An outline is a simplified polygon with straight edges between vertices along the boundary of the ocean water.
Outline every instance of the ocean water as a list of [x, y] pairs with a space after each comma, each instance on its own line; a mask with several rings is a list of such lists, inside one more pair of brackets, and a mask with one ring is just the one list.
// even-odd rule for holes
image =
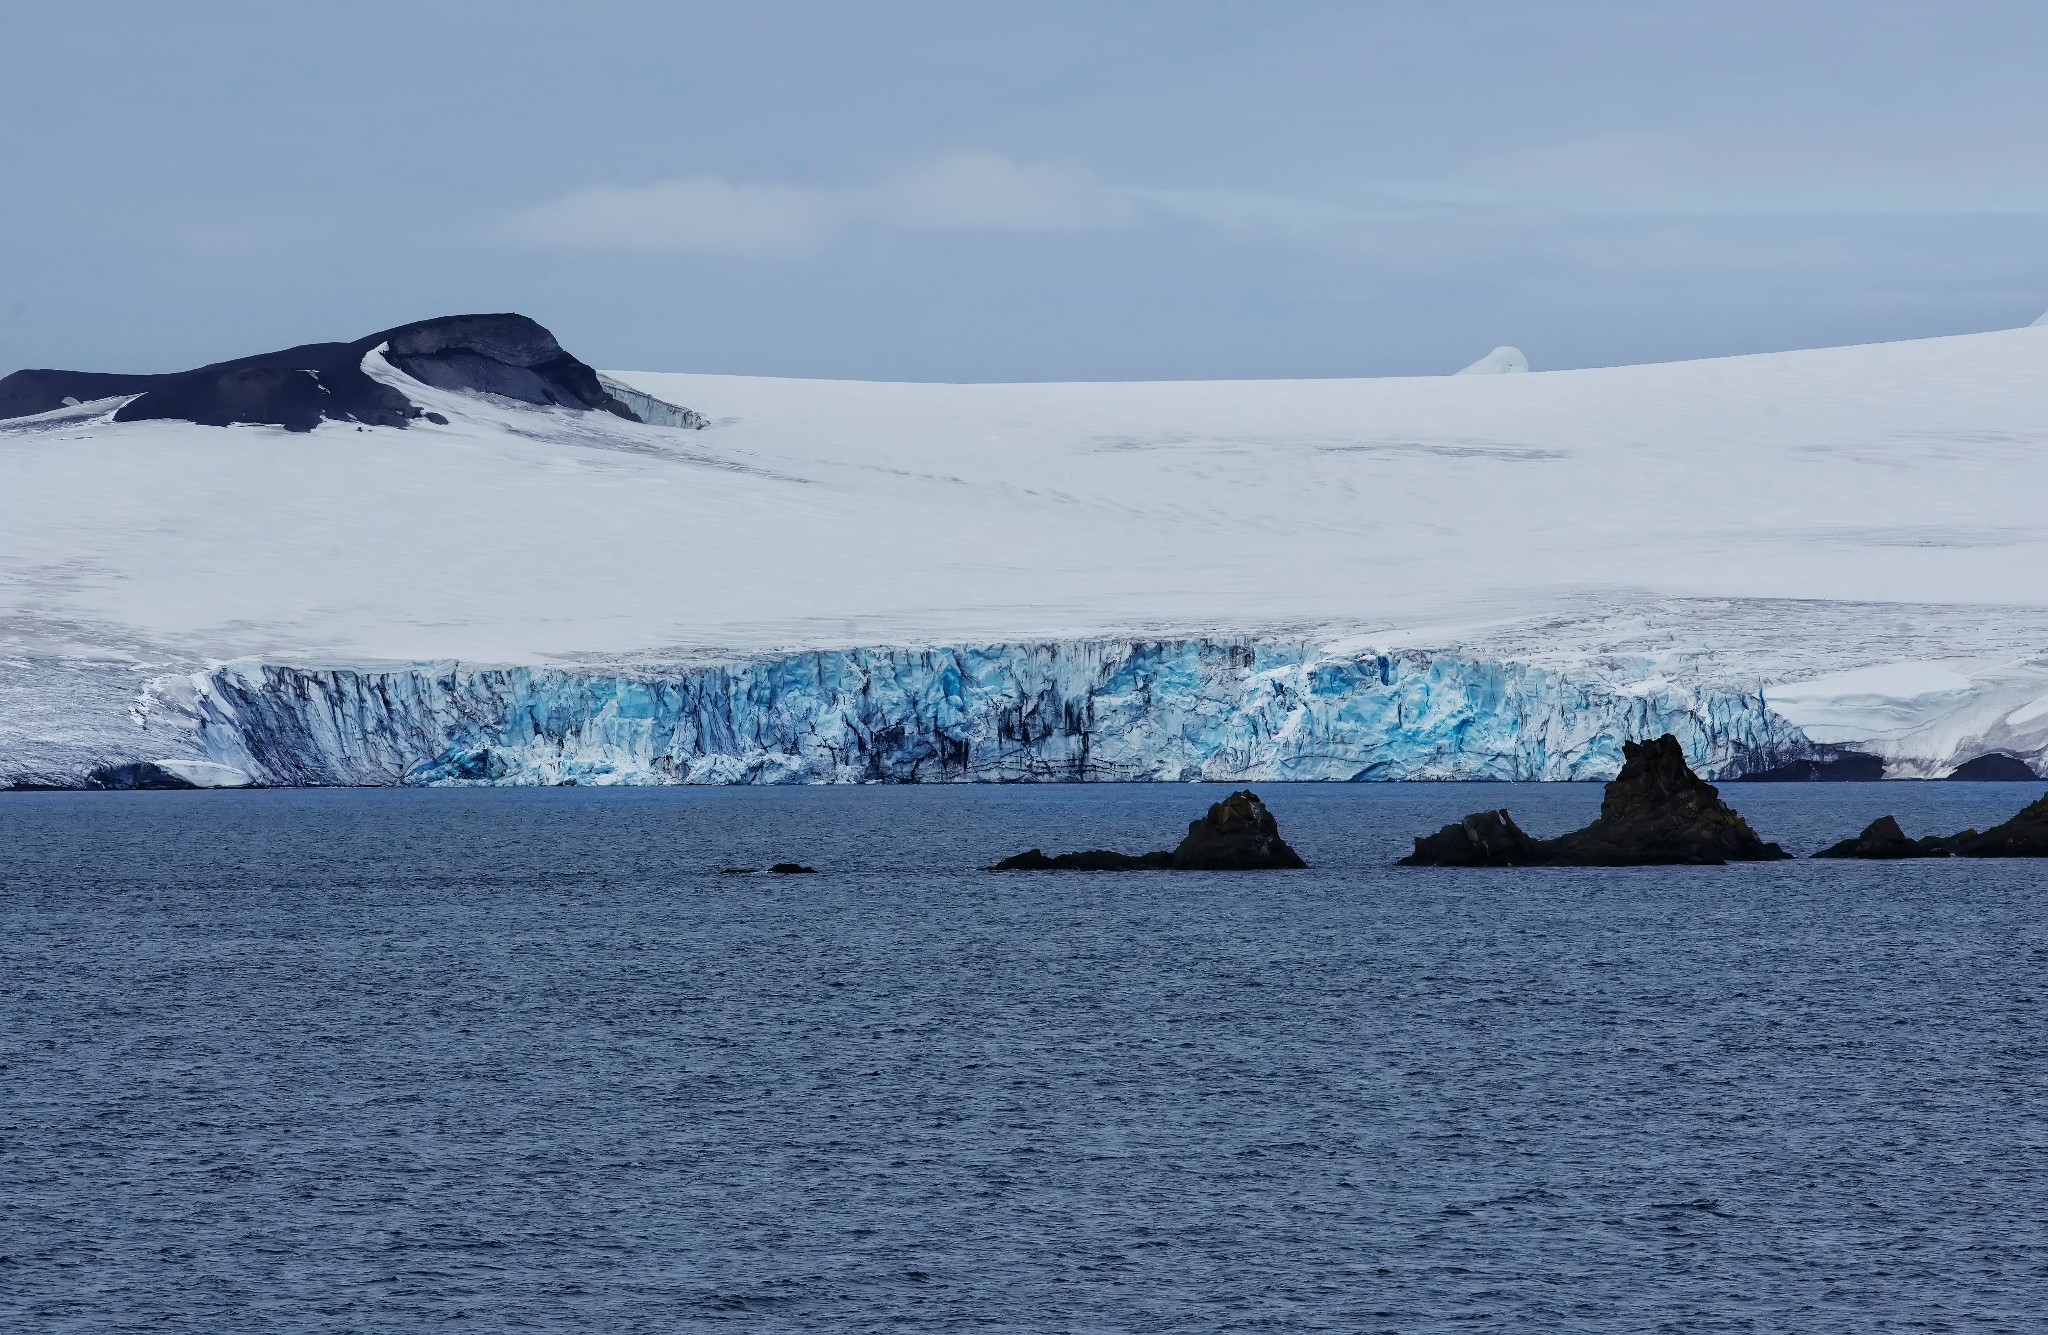
[[[1588, 819], [1598, 786], [1265, 786], [1263, 793], [1314, 870], [1289, 874], [992, 876], [974, 868], [1026, 847], [1167, 846], [1220, 787], [1155, 786], [33, 794], [0, 796], [0, 1331], [885, 1330], [2040, 1331], [2048, 1316], [2048, 864], [1977, 862], [1469, 872], [1393, 868], [1408, 839], [1470, 809], [1507, 804], [1539, 835]], [[2022, 785], [1730, 785], [1724, 790], [1763, 833], [1805, 853], [1892, 810], [1913, 834], [1999, 820], [2038, 793]], [[718, 874], [791, 857], [821, 869], [807, 878]]]

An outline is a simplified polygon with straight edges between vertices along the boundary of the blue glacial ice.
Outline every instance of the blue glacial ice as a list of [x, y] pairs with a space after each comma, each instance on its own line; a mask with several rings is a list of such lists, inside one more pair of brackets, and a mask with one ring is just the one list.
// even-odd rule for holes
[[1674, 681], [1651, 671], [1567, 670], [1421, 650], [1338, 652], [1308, 641], [1201, 637], [810, 651], [750, 662], [649, 671], [443, 663], [374, 670], [234, 662], [200, 672], [180, 695], [204, 755], [270, 785], [732, 784], [985, 781], [1590, 780], [1613, 776], [1623, 740], [1673, 732], [1702, 774], [1721, 779], [1813, 754], [1812, 744], [1752, 690]]

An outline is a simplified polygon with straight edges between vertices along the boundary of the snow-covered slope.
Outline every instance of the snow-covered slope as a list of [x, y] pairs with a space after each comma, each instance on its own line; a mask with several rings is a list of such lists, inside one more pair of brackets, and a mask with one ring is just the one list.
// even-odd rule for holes
[[1459, 375], [1482, 375], [1527, 373], [1530, 369], [1525, 353], [1512, 346], [1503, 345], [1496, 348], [1490, 353], [1455, 373]]
[[[366, 368], [449, 421], [402, 430], [326, 422], [309, 432], [109, 420], [118, 399], [0, 425], [0, 772], [54, 777], [113, 758], [229, 758], [231, 723], [163, 702], [222, 698], [222, 683], [335, 669], [439, 680], [406, 664], [455, 659], [461, 687], [425, 711], [477, 710], [478, 669], [510, 665], [599, 678], [683, 682], [711, 667], [898, 646], [995, 655], [1014, 677], [1049, 645], [1233, 644], [1302, 665], [1419, 653], [1453, 675], [1517, 664], [1590, 689], [1761, 700], [1744, 736], [1877, 750], [1901, 773], [1941, 773], [1979, 748], [2041, 756], [2048, 739], [2048, 380], [2048, 327], [1915, 342], [1601, 370], [1387, 380], [1028, 385], [913, 385], [613, 372], [615, 380], [710, 420], [697, 431], [433, 390], [371, 357]], [[200, 683], [117, 717], [105, 704], [146, 679], [200, 672]], [[1415, 750], [1347, 772], [1489, 774], [1493, 761], [1417, 763]], [[1190, 750], [1127, 757], [1132, 773], [1216, 772]], [[1248, 727], [1251, 667], [1227, 668], [1220, 708]], [[1527, 772], [1580, 775], [1601, 753], [1591, 740], [1576, 758]], [[453, 775], [439, 755], [411, 755], [392, 773]], [[1732, 740], [1709, 760], [1724, 770], [1756, 766]], [[58, 726], [66, 691], [99, 702]], [[548, 709], [581, 696], [549, 677]], [[844, 777], [843, 768], [806, 761], [792, 773]], [[1355, 760], [1375, 738], [1357, 734], [1337, 749]], [[558, 772], [521, 760], [515, 778]]]

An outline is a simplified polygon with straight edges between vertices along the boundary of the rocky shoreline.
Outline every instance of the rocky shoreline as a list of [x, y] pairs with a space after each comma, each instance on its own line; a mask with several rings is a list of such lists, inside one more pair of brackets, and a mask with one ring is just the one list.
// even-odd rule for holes
[[[1619, 775], [1606, 785], [1600, 817], [1584, 828], [1544, 841], [1523, 832], [1506, 809], [1473, 813], [1431, 835], [1415, 837], [1413, 850], [1399, 865], [1450, 867], [1701, 865], [1788, 860], [1792, 856], [1778, 844], [1762, 840], [1711, 785], [1693, 773], [1676, 738], [1668, 733], [1650, 741], [1624, 743], [1625, 762]], [[2006, 821], [1983, 832], [1971, 828], [1953, 835], [1909, 839], [1893, 816], [1881, 816], [1858, 835], [1810, 855], [1814, 858], [1881, 860], [1939, 857], [2048, 857], [2048, 794]]]
[[1776, 861], [1792, 857], [1777, 844], [1764, 842], [1720, 797], [1717, 789], [1694, 775], [1675, 736], [1668, 733], [1648, 742], [1625, 742], [1621, 774], [1606, 785], [1600, 817], [1588, 826], [1550, 840], [1537, 840], [1520, 829], [1506, 810], [1475, 813], [1428, 836], [1416, 838], [1414, 852], [1400, 862], [1409, 866], [1536, 866], [1717, 865], [1732, 861]]
[[[1690, 767], [1677, 736], [1667, 733], [1649, 740], [1623, 742], [1624, 764], [1605, 786], [1600, 813], [1589, 825], [1553, 838], [1539, 840], [1522, 829], [1507, 809], [1477, 811], [1413, 841], [1413, 850], [1397, 864], [1415, 867], [1605, 867], [1775, 862], [1794, 858], [1780, 844], [1765, 840]], [[1133, 854], [1099, 847], [1049, 855], [1037, 846], [986, 867], [990, 871], [1221, 871], [1306, 869], [1308, 864], [1279, 834], [1277, 819], [1256, 792], [1237, 790], [1192, 821], [1176, 847]], [[1813, 859], [1882, 861], [1947, 857], [2010, 858], [2048, 857], [2048, 793], [1989, 829], [1910, 838], [1893, 815], [1880, 816], [1859, 833], [1809, 855]], [[217, 786], [209, 773], [197, 781], [188, 771], [217, 769], [190, 761], [101, 767], [92, 774], [90, 787], [126, 790], [178, 789]], [[814, 868], [787, 861], [766, 868], [774, 874], [805, 874]], [[727, 866], [726, 874], [755, 873], [757, 867]]]
[[1937, 857], [2048, 857], [2048, 793], [2006, 821], [1982, 832], [1970, 828], [1949, 836], [1926, 836], [1916, 840], [1907, 837], [1894, 817], [1886, 815], [1871, 823], [1861, 834], [1813, 854], [1814, 858], [1880, 860]]

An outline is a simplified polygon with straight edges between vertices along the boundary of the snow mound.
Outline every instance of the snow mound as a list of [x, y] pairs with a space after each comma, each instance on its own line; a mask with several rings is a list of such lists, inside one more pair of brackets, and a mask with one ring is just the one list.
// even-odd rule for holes
[[1530, 369], [1526, 357], [1519, 349], [1512, 346], [1503, 345], [1454, 374], [1459, 375], [1485, 375], [1527, 373]]

